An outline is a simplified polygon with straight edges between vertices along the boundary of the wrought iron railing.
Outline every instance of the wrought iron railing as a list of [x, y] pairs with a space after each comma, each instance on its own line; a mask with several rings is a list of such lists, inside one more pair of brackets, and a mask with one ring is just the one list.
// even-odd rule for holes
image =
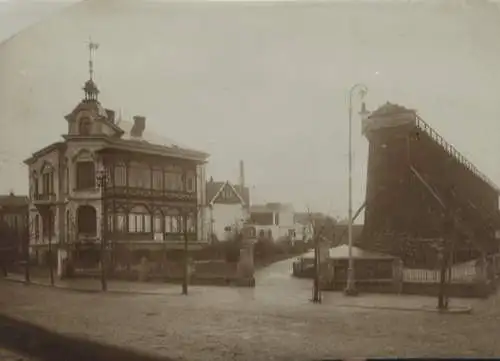
[[37, 193], [34, 195], [35, 201], [55, 201], [56, 195], [53, 193]]
[[500, 194], [500, 188], [496, 186], [494, 182], [490, 180], [487, 176], [482, 173], [464, 156], [453, 146], [450, 144], [426, 122], [422, 118], [417, 115], [416, 118], [416, 124], [417, 128], [423, 131], [428, 135], [438, 144], [450, 155], [465, 167], [496, 191]]

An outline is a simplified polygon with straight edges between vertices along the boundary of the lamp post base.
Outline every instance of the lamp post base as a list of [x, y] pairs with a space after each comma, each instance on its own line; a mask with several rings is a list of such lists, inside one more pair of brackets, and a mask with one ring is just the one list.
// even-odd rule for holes
[[347, 296], [357, 296], [359, 294], [357, 289], [353, 286], [347, 286], [344, 290], [344, 294]]
[[356, 296], [358, 295], [358, 291], [356, 288], [354, 274], [354, 267], [350, 265], [347, 271], [347, 285], [344, 291], [344, 294], [348, 296]]

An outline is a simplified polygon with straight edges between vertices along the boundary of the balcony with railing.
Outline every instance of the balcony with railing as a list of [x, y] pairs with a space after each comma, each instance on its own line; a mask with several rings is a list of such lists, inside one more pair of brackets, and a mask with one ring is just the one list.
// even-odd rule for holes
[[160, 198], [164, 199], [168, 201], [177, 201], [196, 202], [197, 198], [197, 194], [181, 191], [176, 191], [158, 190], [146, 188], [119, 186], [114, 187], [108, 187], [106, 190], [106, 196], [127, 197], [150, 198]]
[[34, 196], [34, 200], [33, 200], [35, 204], [48, 204], [55, 203], [56, 201], [56, 194], [52, 193], [36, 193]]

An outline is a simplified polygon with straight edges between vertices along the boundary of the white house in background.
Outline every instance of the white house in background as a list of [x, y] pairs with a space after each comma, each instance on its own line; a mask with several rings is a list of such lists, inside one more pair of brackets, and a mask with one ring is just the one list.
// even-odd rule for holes
[[257, 237], [262, 236], [272, 236], [273, 241], [279, 241], [289, 237], [290, 239], [295, 240], [302, 239], [297, 237], [296, 226], [294, 219], [294, 209], [291, 204], [275, 203], [268, 203], [264, 205], [252, 205], [250, 208], [250, 221], [255, 230]]
[[314, 220], [318, 217], [316, 213], [312, 214], [306, 213], [295, 213], [294, 216], [295, 231], [295, 235], [297, 240], [308, 241], [312, 240], [314, 236], [314, 228], [313, 224]]
[[236, 185], [228, 181], [215, 181], [211, 178], [206, 185], [206, 197], [207, 203], [205, 219], [209, 222], [206, 228], [208, 232], [208, 239], [223, 241], [226, 240], [230, 233], [236, 229], [241, 229], [243, 223], [249, 219], [250, 196], [248, 187], [244, 187], [244, 177], [243, 162], [240, 162], [240, 184]]

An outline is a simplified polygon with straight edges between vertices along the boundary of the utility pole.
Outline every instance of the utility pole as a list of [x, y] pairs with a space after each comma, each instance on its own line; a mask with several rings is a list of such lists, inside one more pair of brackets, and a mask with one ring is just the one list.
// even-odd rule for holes
[[[445, 309], [445, 304], [444, 300], [445, 296], [445, 285], [446, 269], [446, 265], [444, 251], [444, 244], [443, 244], [439, 251], [440, 269], [440, 279], [438, 297], [438, 309], [441, 310]], [[445, 242], [444, 240], [443, 243]]]
[[[444, 237], [442, 240], [440, 249], [439, 253], [440, 265], [440, 281], [438, 297], [438, 310], [446, 310], [448, 307], [446, 280], [448, 271], [451, 275], [451, 270], [449, 270], [452, 250], [450, 248], [454, 235], [454, 223], [453, 216], [448, 212], [452, 212], [450, 210], [446, 213], [444, 222], [443, 233]], [[451, 276], [447, 278], [451, 281]]]
[[47, 222], [48, 244], [48, 259], [50, 276], [51, 286], [54, 286], [55, 283], [54, 278], [53, 262], [52, 247], [52, 235], [53, 229], [52, 231], [53, 219], [54, 219], [52, 209], [51, 211], [50, 205], [47, 210]]
[[106, 170], [103, 165], [102, 168], [98, 170], [96, 177], [97, 184], [100, 189], [101, 197], [101, 220], [100, 224], [101, 230], [100, 255], [101, 265], [101, 285], [102, 291], [107, 291], [107, 278], [106, 267], [107, 269], [106, 254], [107, 248], [106, 241], [107, 233], [106, 220], [107, 222], [106, 207], [105, 200], [106, 188], [108, 181], [108, 175]]
[[314, 303], [321, 303], [320, 277], [320, 273], [319, 240], [320, 233], [317, 228], [316, 220], [313, 220], [314, 242], [314, 272], [313, 296], [312, 301]]
[[352, 170], [353, 166], [352, 143], [352, 114], [353, 112], [352, 101], [355, 91], [359, 91], [362, 101], [368, 90], [364, 84], [358, 83], [351, 87], [349, 94], [349, 105], [348, 112], [349, 116], [348, 147], [349, 156], [348, 167], [348, 258], [347, 283], [345, 291], [345, 294], [349, 296], [353, 296], [357, 295], [355, 280], [354, 259], [352, 254], [353, 242], [353, 233], [352, 196]]
[[29, 251], [30, 241], [30, 237], [32, 233], [32, 230], [31, 225], [29, 219], [29, 214], [27, 214], [25, 220], [26, 227], [27, 233], [25, 236], [25, 242], [23, 252], [24, 250], [25, 262], [25, 281], [26, 283], [30, 283], [30, 256]]
[[183, 224], [184, 246], [184, 271], [182, 287], [182, 294], [184, 295], [188, 295], [189, 270], [188, 246], [188, 240], [187, 219], [187, 215], [185, 212], [183, 215]]

